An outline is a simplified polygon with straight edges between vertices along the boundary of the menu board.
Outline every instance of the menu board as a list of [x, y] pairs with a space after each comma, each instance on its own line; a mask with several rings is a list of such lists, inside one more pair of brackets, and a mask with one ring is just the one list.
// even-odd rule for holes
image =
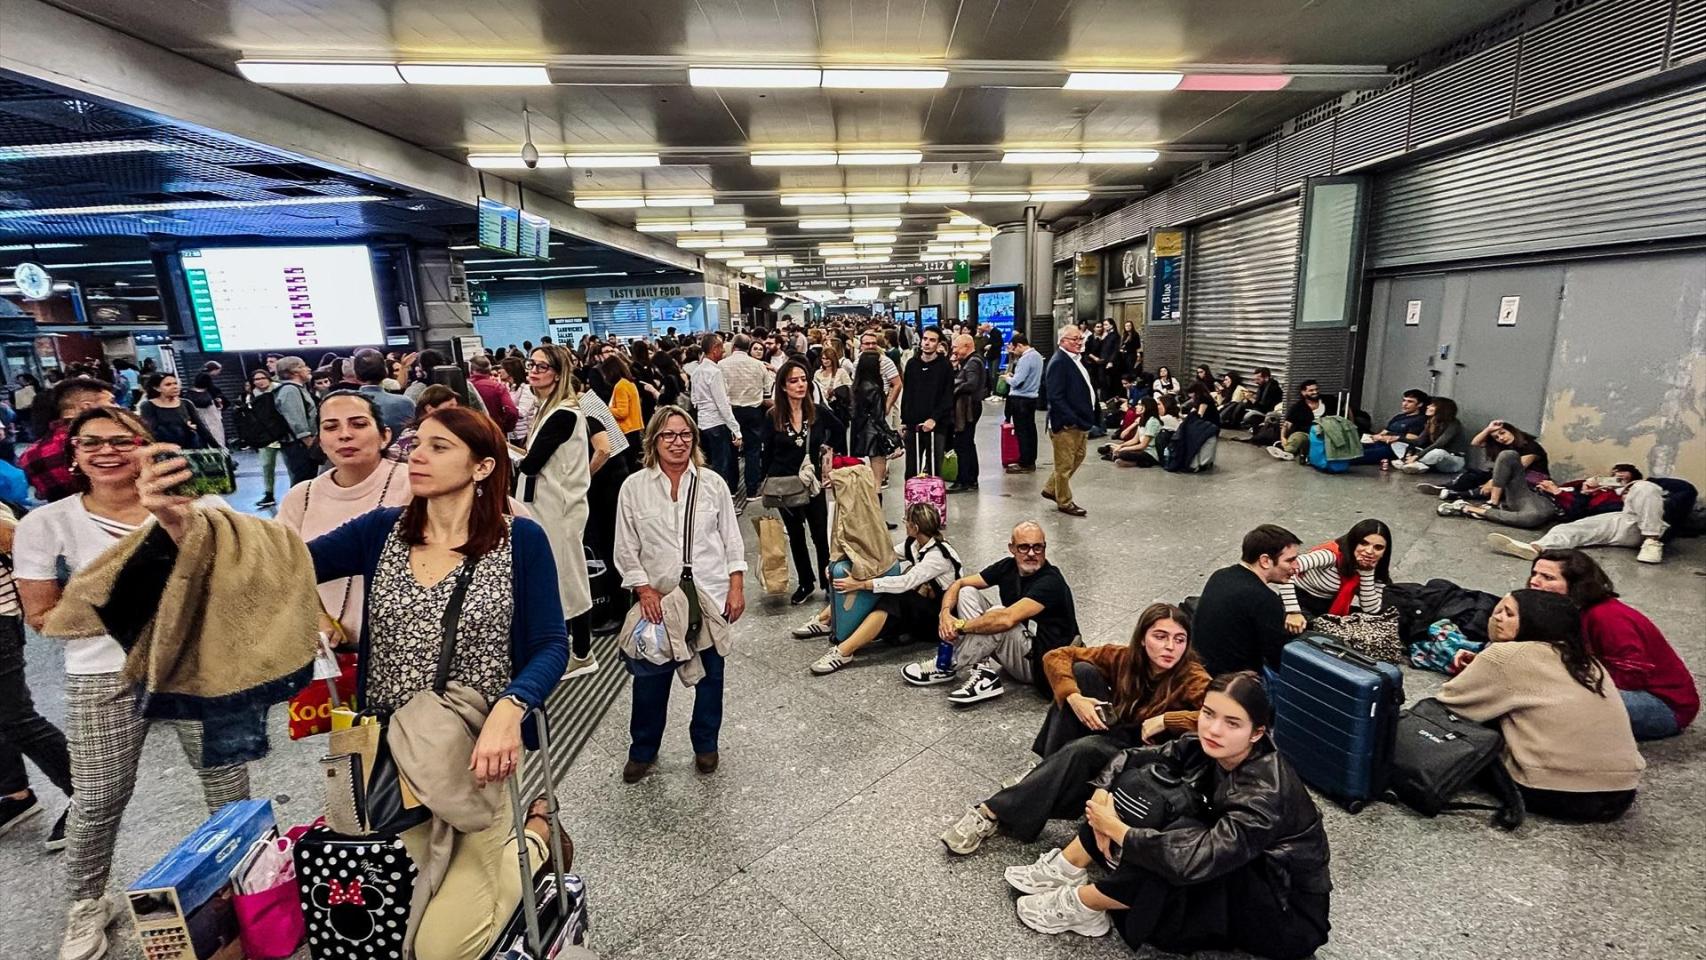
[[519, 242], [518, 255], [525, 257], [531, 257], [543, 260], [550, 260], [550, 220], [521, 210], [519, 214]]
[[356, 346], [380, 343], [384, 338], [370, 251], [364, 244], [296, 247], [241, 247], [184, 249], [179, 256], [203, 351], [295, 350], [310, 347]]
[[520, 215], [518, 210], [483, 196], [478, 203], [478, 226], [477, 243], [484, 249], [518, 255], [520, 247]]

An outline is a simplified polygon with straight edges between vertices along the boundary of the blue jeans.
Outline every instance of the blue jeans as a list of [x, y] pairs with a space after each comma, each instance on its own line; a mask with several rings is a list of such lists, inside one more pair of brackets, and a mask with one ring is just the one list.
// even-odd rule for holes
[[1635, 739], [1643, 741], [1661, 739], [1677, 735], [1680, 731], [1675, 713], [1667, 704], [1649, 692], [1625, 690], [1620, 692], [1629, 715]]
[[[674, 670], [653, 676], [634, 676], [630, 726], [631, 744], [628, 757], [632, 762], [655, 763], [666, 726], [670, 691], [677, 680]], [[724, 657], [709, 648], [700, 653], [705, 674], [694, 687], [695, 700], [689, 731], [695, 755], [716, 752], [723, 711], [724, 673]]]
[[733, 447], [733, 434], [727, 425], [719, 425], [701, 430], [701, 441], [708, 466], [724, 479], [732, 496], [737, 492], [738, 470], [735, 451]]

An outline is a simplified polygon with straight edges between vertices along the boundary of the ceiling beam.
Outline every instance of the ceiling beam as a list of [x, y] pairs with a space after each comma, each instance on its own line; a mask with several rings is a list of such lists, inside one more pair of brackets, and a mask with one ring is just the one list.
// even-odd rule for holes
[[[296, 155], [319, 164], [467, 206], [471, 221], [481, 188], [479, 172], [455, 160], [158, 47], [37, 0], [0, 0], [0, 69], [62, 89], [161, 115], [165, 118]], [[528, 190], [527, 209], [550, 219], [555, 230], [680, 269], [701, 272], [708, 267], [703, 259], [663, 241], [578, 210], [562, 199]], [[486, 173], [486, 189], [495, 193], [501, 183], [519, 199], [521, 186]]]

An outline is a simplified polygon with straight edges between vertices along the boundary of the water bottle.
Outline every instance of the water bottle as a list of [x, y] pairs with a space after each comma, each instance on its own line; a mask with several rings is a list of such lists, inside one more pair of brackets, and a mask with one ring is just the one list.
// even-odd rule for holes
[[936, 659], [936, 670], [943, 673], [951, 672], [955, 649], [955, 645], [946, 641], [939, 641], [938, 651]]

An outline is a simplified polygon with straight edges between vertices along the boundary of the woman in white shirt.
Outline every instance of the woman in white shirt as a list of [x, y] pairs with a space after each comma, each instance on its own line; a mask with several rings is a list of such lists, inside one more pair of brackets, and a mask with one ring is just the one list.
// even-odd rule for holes
[[[127, 656], [114, 637], [103, 636], [65, 640], [66, 728], [74, 793], [67, 835], [66, 883], [71, 900], [61, 957], [99, 957], [107, 951], [105, 929], [121, 909], [105, 897], [120, 820], [135, 787], [142, 750], [150, 722], [141, 718], [134, 685], [121, 677]], [[13, 564], [27, 623], [38, 631], [61, 598], [60, 570], [75, 574], [124, 537], [152, 520], [137, 491], [139, 449], [154, 441], [137, 417], [118, 407], [98, 407], [79, 414], [69, 430], [74, 469], [85, 491], [36, 509], [18, 522]], [[164, 720], [174, 728], [190, 767], [197, 773], [209, 812], [249, 795], [249, 778], [244, 764], [202, 769], [202, 726], [197, 722]], [[217, 497], [207, 497], [201, 502], [224, 507]]]
[[1156, 376], [1151, 385], [1151, 392], [1157, 395], [1168, 395], [1177, 396], [1181, 388], [1178, 380], [1171, 375], [1169, 367], [1164, 365], [1157, 368]]
[[[693, 521], [689, 559], [694, 584], [705, 600], [720, 607], [728, 623], [736, 622], [744, 611], [745, 548], [728, 486], [715, 471], [705, 468], [698, 427], [683, 408], [666, 405], [658, 408], [649, 424], [644, 441], [644, 468], [625, 482], [618, 499], [615, 560], [624, 587], [634, 590], [644, 618], [654, 623], [663, 623], [662, 599], [679, 585], [687, 536], [683, 528], [691, 493]], [[630, 755], [623, 771], [624, 782], [634, 783], [646, 777], [655, 763], [665, 728], [670, 687], [677, 681], [673, 664], [660, 669], [629, 660], [633, 682]], [[707, 775], [717, 770], [724, 681], [724, 658], [713, 646], [699, 652], [704, 674], [696, 684], [690, 733], [697, 771]]]
[[829, 675], [853, 662], [855, 653], [880, 637], [906, 635], [914, 639], [935, 639], [943, 594], [961, 574], [961, 560], [943, 537], [941, 521], [933, 504], [920, 502], [909, 505], [904, 515], [908, 539], [896, 545], [895, 554], [904, 567], [902, 574], [865, 580], [842, 577], [834, 582], [833, 603], [850, 591], [869, 590], [876, 594], [876, 604], [851, 635], [810, 666], [812, 674]]

